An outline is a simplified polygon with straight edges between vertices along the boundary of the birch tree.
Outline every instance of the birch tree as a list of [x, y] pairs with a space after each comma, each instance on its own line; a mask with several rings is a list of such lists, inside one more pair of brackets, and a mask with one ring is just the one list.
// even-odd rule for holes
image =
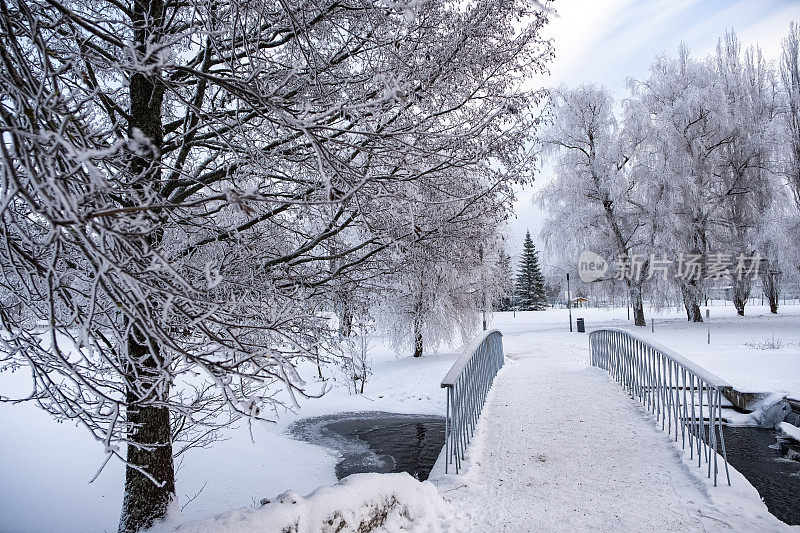
[[513, 309], [514, 274], [510, 255], [506, 251], [504, 246], [501, 246], [498, 254], [496, 268], [494, 274], [497, 278], [499, 282], [499, 293], [494, 303], [494, 309], [498, 311], [509, 311]]
[[781, 116], [784, 126], [784, 165], [783, 172], [792, 191], [796, 207], [800, 211], [800, 28], [796, 22], [791, 22], [789, 33], [782, 41], [782, 51], [780, 61], [780, 78], [782, 83], [784, 108]]
[[[768, 66], [758, 46], [748, 48], [743, 54], [737, 37], [732, 31], [718, 41], [716, 57], [710, 72], [723, 97], [716, 111], [718, 123], [729, 139], [719, 153], [719, 166], [714, 174], [718, 181], [720, 198], [719, 207], [710, 220], [716, 227], [717, 247], [733, 257], [745, 256], [750, 257], [763, 253], [767, 260], [762, 267], [768, 272], [776, 270], [776, 251], [771, 250], [764, 237], [773, 222], [769, 215], [782, 190], [781, 184], [775, 179], [775, 147], [780, 143], [777, 135], [778, 93], [774, 73]], [[746, 302], [750, 296], [753, 278], [749, 276], [732, 275], [733, 301], [739, 315], [744, 315]]]
[[719, 165], [719, 154], [732, 139], [732, 131], [721, 126], [716, 108], [722, 96], [705, 66], [701, 62], [690, 57], [688, 49], [682, 45], [676, 59], [658, 57], [650, 69], [650, 76], [643, 81], [632, 81], [633, 98], [642, 106], [641, 115], [647, 118], [651, 131], [648, 137], [653, 145], [648, 149], [661, 155], [658, 172], [653, 173], [665, 190], [663, 197], [668, 204], [663, 211], [664, 217], [659, 242], [661, 248], [677, 259], [675, 274], [689, 321], [702, 322], [700, 306], [703, 301], [707, 254], [712, 250], [713, 217], [718, 209], [725, 193], [715, 175]]
[[494, 256], [499, 245], [498, 227], [506, 217], [514, 197], [513, 189], [496, 183], [477, 197], [474, 193], [479, 184], [473, 181], [477, 176], [460, 175], [444, 177], [452, 184], [448, 187], [432, 181], [414, 184], [406, 190], [408, 201], [395, 215], [396, 231], [403, 232], [410, 228], [415, 237], [393, 246], [384, 266], [390, 272], [380, 280], [382, 303], [374, 313], [382, 319], [400, 353], [410, 348], [413, 357], [422, 357], [425, 351], [434, 350], [443, 342], [465, 339], [474, 333], [480, 313], [490, 311], [490, 305], [500, 292], [503, 282], [495, 273]]
[[[789, 25], [789, 34], [783, 39], [780, 60], [781, 101], [781, 112], [779, 116], [781, 137], [780, 166], [779, 171], [788, 185], [795, 209], [793, 215], [785, 214], [784, 220], [788, 220], [789, 231], [795, 234], [800, 230], [800, 27], [795, 21]], [[792, 258], [784, 265], [791, 271], [783, 273], [784, 278], [788, 273], [793, 277], [800, 273], [800, 244], [794, 238], [784, 248]], [[773, 268], [774, 273], [771, 279], [778, 280], [781, 276], [779, 268]], [[771, 287], [775, 303], [777, 307], [777, 289]]]
[[734, 273], [736, 258], [753, 257], [760, 253], [775, 255], [762, 237], [773, 222], [767, 215], [782, 193], [780, 184], [775, 181], [774, 153], [776, 144], [777, 93], [773, 73], [756, 46], [743, 52], [735, 34], [731, 32], [719, 40], [716, 55], [700, 60], [692, 59], [684, 46], [680, 49], [677, 59], [658, 58], [652, 67], [649, 79], [632, 84], [635, 105], [643, 107], [638, 113], [652, 131], [648, 151], [662, 156], [652, 158], [652, 176], [662, 184], [668, 204], [657, 240], [660, 246], [679, 259], [673, 273], [680, 287], [689, 320], [701, 321], [700, 305], [708, 278], [718, 276], [708, 259], [713, 255], [728, 263], [734, 305], [742, 315], [754, 279]]

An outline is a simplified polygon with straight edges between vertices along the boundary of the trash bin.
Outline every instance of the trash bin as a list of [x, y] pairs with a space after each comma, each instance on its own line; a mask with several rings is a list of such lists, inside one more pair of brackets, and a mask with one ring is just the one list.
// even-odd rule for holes
[[585, 332], [585, 329], [584, 318], [577, 318], [576, 321], [577, 328], [577, 332]]

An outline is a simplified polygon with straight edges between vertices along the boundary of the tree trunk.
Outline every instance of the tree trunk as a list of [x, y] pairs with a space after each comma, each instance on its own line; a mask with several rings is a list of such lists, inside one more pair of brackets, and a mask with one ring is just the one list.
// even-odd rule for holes
[[[126, 410], [128, 438], [125, 489], [119, 531], [128, 533], [147, 528], [166, 516], [169, 507], [175, 496], [175, 482], [169, 409], [164, 405], [169, 396], [169, 383], [164, 373], [165, 369], [156, 345], [148, 341], [146, 328], [134, 326], [128, 340], [128, 358], [125, 371], [126, 389]], [[164, 0], [133, 0], [130, 11], [133, 29], [133, 49], [144, 68], [131, 74], [129, 86], [130, 105], [129, 138], [134, 141], [129, 171], [135, 183], [154, 185], [161, 182], [161, 154], [164, 136], [162, 109], [164, 96], [164, 84], [157, 65], [158, 55], [151, 53], [152, 47], [164, 41]], [[161, 224], [153, 223], [151, 232], [141, 237], [142, 256], [161, 242]]]
[[348, 337], [352, 334], [353, 313], [351, 307], [346, 302], [342, 302], [341, 305], [340, 315], [339, 332], [339, 337]]
[[127, 461], [124, 498], [119, 527], [119, 533], [131, 533], [151, 527], [158, 521], [166, 517], [170, 505], [175, 497], [175, 482], [169, 409], [161, 405], [169, 396], [169, 385], [160, 371], [160, 362], [150, 352], [149, 348], [132, 337], [129, 340], [129, 357], [131, 361], [127, 374], [127, 420], [128, 434]]
[[699, 292], [696, 286], [696, 281], [693, 280], [687, 283], [682, 283], [681, 286], [682, 299], [687, 312], [687, 320], [691, 322], [703, 322], [702, 315], [698, 300], [698, 296]]
[[420, 318], [416, 317], [414, 321], [414, 348], [413, 357], [417, 358], [422, 357], [423, 353], [423, 343], [422, 326]]
[[635, 283], [631, 280], [627, 281], [628, 286], [630, 303], [634, 313], [634, 324], [637, 326], [646, 326], [646, 321], [644, 313], [643, 304], [642, 288], [641, 283]]
[[422, 329], [423, 325], [424, 293], [423, 295], [424, 288], [423, 277], [419, 276], [418, 280], [417, 291], [414, 296], [413, 311], [413, 357], [418, 358], [423, 356], [423, 336]]
[[762, 278], [762, 282], [764, 293], [768, 300], [770, 308], [770, 312], [774, 314], [778, 314], [779, 300], [778, 279], [779, 273], [772, 271], [768, 271]]
[[743, 316], [745, 315], [745, 306], [750, 295], [751, 287], [751, 279], [744, 277], [740, 279], [733, 278], [733, 303], [736, 308], [738, 315]]

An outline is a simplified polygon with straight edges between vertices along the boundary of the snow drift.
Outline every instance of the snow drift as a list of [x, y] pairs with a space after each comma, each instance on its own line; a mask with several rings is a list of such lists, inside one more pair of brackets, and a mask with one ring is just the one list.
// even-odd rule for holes
[[349, 475], [336, 485], [321, 487], [305, 497], [290, 490], [256, 508], [244, 508], [233, 510], [208, 518], [181, 524], [167, 523], [151, 530], [151, 533], [171, 531], [182, 533], [204, 533], [212, 531], [220, 533], [249, 532], [255, 531], [297, 533], [342, 532], [413, 531], [435, 532], [444, 530], [446, 525], [452, 525], [454, 518], [449, 504], [442, 500], [435, 486], [429, 482], [419, 482], [407, 473], [379, 474], [370, 473]]

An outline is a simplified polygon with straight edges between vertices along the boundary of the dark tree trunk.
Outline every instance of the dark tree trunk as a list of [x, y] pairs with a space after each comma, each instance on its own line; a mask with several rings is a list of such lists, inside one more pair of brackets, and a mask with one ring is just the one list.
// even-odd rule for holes
[[422, 357], [423, 353], [423, 343], [422, 326], [420, 318], [415, 318], [414, 323], [414, 340], [413, 338], [414, 349], [413, 356], [416, 358]]
[[629, 300], [634, 313], [634, 324], [637, 326], [646, 326], [646, 320], [644, 314], [642, 288], [641, 283], [635, 283], [628, 279]]
[[774, 314], [778, 314], [779, 300], [778, 279], [779, 273], [775, 271], [768, 271], [762, 278], [762, 282], [764, 293], [768, 300], [770, 308], [770, 312]]
[[745, 315], [745, 306], [750, 295], [751, 285], [751, 280], [743, 276], [741, 279], [733, 278], [733, 303], [737, 311], [738, 315], [743, 316]]
[[352, 334], [353, 313], [351, 307], [346, 303], [341, 303], [342, 307], [340, 312], [340, 316], [339, 333], [340, 337], [348, 337]]
[[694, 322], [699, 323], [703, 322], [702, 314], [701, 310], [699, 306], [696, 302], [693, 302], [690, 307], [690, 313], [691, 321]]
[[[169, 396], [169, 385], [164, 376], [164, 369], [156, 343], [148, 342], [147, 328], [134, 326], [128, 341], [128, 358], [126, 372], [126, 409], [128, 440], [125, 488], [119, 531], [127, 533], [147, 528], [166, 516], [169, 507], [175, 496], [175, 483], [169, 408], [165, 406]], [[129, 137], [136, 140], [137, 148], [131, 154], [130, 172], [133, 183], [158, 184], [161, 179], [161, 153], [164, 136], [162, 109], [164, 89], [161, 73], [154, 64], [148, 68], [131, 74], [129, 87], [130, 107]], [[164, 0], [133, 0], [131, 7], [134, 51], [143, 65], [159, 60], [149, 49], [164, 40]], [[151, 233], [144, 235], [141, 241], [142, 255], [162, 241], [160, 224], [154, 223]], [[143, 146], [140, 138], [145, 138], [151, 147]], [[138, 202], [144, 199], [133, 197], [131, 201]]]
[[733, 302], [739, 316], [745, 316], [745, 307], [746, 301], [739, 296], [734, 293]]
[[127, 376], [127, 407], [128, 439], [125, 490], [119, 528], [119, 533], [132, 533], [153, 526], [155, 522], [165, 517], [175, 496], [175, 484], [169, 409], [162, 405], [169, 395], [169, 385], [161, 375], [159, 362], [146, 345], [131, 337], [129, 341], [129, 357], [135, 364], [129, 365]]
[[417, 291], [414, 296], [413, 311], [413, 357], [417, 358], [422, 357], [423, 353], [423, 332], [422, 334], [423, 324], [424, 296], [424, 285], [422, 275], [418, 279]]

